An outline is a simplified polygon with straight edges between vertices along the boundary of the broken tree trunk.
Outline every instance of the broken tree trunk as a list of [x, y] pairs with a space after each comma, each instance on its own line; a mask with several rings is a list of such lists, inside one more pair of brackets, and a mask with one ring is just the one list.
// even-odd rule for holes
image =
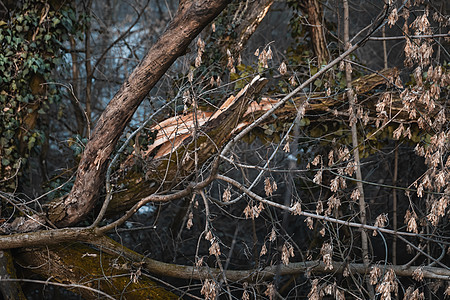
[[[192, 137], [194, 122], [193, 114], [184, 116], [170, 118], [153, 127], [154, 131], [159, 129], [157, 138], [143, 156], [149, 170], [145, 177], [137, 171], [130, 171], [121, 175], [123, 176], [114, 185], [121, 186], [121, 190], [115, 193], [106, 215], [111, 216], [122, 212], [132, 207], [135, 203], [159, 190], [163, 191], [194, 171], [194, 161]], [[268, 98], [263, 98], [258, 101], [253, 101], [250, 105], [242, 106], [240, 118], [236, 115], [228, 122], [229, 126], [224, 126], [223, 118], [210, 123], [206, 122], [214, 113], [198, 111], [197, 120], [198, 124], [202, 127], [200, 131], [207, 133], [196, 142], [198, 146], [205, 142], [211, 143], [197, 153], [200, 158], [199, 165], [201, 165], [213, 155], [229, 139], [231, 131], [236, 133], [275, 105], [279, 100]], [[311, 99], [307, 107], [308, 115], [322, 115], [324, 111], [333, 111], [335, 106], [342, 105], [345, 100], [338, 97], [326, 97], [324, 93], [317, 93], [316, 95], [300, 96], [293, 99], [295, 103], [288, 103], [276, 111], [277, 120], [289, 121], [294, 119], [297, 114], [297, 107], [307, 99]], [[379, 74], [372, 74], [364, 76], [353, 83], [358, 94], [370, 93], [379, 86], [386, 84], [386, 78], [393, 78], [399, 72], [395, 69], [382, 70]], [[122, 165], [123, 169], [131, 170], [135, 160], [134, 156], [130, 156]], [[162, 179], [168, 184], [165, 188], [161, 189]], [[244, 101], [248, 104], [248, 100], [241, 99], [237, 96], [234, 101]], [[274, 122], [271, 118], [260, 125]], [[365, 102], [373, 106], [376, 104], [376, 97], [371, 103]], [[216, 127], [220, 129], [217, 134], [213, 132]], [[221, 109], [230, 104], [226, 102]], [[247, 96], [252, 97], [253, 93]], [[186, 157], [190, 158], [186, 162]]]
[[50, 221], [60, 227], [69, 226], [75, 224], [84, 218], [92, 209], [104, 184], [106, 169], [110, 155], [114, 150], [117, 142], [130, 119], [146, 95], [177, 58], [183, 54], [192, 40], [199, 34], [201, 30], [221, 12], [229, 2], [229, 0], [212, 1], [208, 0], [197, 0], [195, 1], [181, 1], [176, 14], [165, 32], [153, 46], [113, 98], [100, 117], [90, 140], [87, 145], [80, 162], [75, 183], [68, 197], [49, 206], [48, 215]]
[[[257, 76], [235, 96], [230, 96], [215, 113], [198, 111], [196, 118], [192, 115], [173, 117], [154, 126], [152, 130], [159, 130], [156, 140], [145, 152], [143, 156], [148, 166], [148, 170], [144, 177], [135, 172], [131, 172], [115, 184], [122, 186], [121, 191], [114, 195], [109, 207], [108, 216], [132, 207], [139, 200], [152, 194], [159, 190], [163, 192], [177, 184], [195, 171], [195, 164], [200, 167], [217, 152], [228, 141], [239, 126], [246, 111], [254, 96], [260, 92], [267, 82], [267, 79]], [[134, 164], [134, 157], [130, 156], [121, 166], [130, 167]]]

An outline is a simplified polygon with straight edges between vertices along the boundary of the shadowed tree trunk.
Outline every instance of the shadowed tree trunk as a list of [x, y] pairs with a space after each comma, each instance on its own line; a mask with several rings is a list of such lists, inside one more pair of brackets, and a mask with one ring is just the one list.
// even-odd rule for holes
[[323, 25], [322, 23], [323, 19], [323, 11], [321, 3], [317, 0], [299, 0], [299, 5], [303, 12], [303, 13], [307, 15], [308, 26], [308, 30], [310, 34], [311, 40], [312, 45], [314, 53], [317, 57], [319, 66], [320, 65], [329, 60], [329, 54], [327, 49], [327, 45]]
[[4, 297], [1, 299], [10, 300], [21, 300], [26, 299], [18, 282], [1, 280], [3, 279], [16, 278], [16, 274], [13, 261], [13, 258], [9, 250], [0, 250], [0, 296]]

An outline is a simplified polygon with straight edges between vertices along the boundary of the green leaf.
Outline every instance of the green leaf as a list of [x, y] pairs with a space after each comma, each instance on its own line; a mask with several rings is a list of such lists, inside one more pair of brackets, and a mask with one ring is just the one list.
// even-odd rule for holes
[[4, 158], [2, 158], [2, 165], [5, 166], [9, 165], [10, 161], [8, 159]]
[[322, 80], [321, 79], [317, 79], [316, 81], [315, 79], [314, 85], [318, 88], [320, 88], [322, 85]]
[[51, 20], [53, 21], [53, 26], [55, 26], [61, 22], [60, 19], [59, 19], [55, 17]]
[[310, 119], [306, 118], [302, 118], [299, 123], [299, 126], [304, 127], [302, 126], [306, 126], [310, 124]]
[[6, 155], [10, 155], [11, 154], [15, 147], [13, 146], [10, 147], [5, 150], [5, 153]]
[[36, 140], [37, 139], [33, 136], [29, 139], [28, 144], [28, 148], [30, 151], [32, 147], [33, 148], [35, 144]]
[[230, 79], [231, 81], [235, 81], [235, 80], [239, 79], [239, 75], [236, 73], [231, 73], [230, 75]]

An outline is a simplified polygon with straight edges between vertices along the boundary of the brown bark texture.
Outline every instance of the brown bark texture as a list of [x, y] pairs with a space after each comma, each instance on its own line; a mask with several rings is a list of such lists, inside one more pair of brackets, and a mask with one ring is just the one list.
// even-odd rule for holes
[[80, 162], [75, 183], [68, 197], [62, 201], [55, 203], [49, 207], [48, 216], [52, 223], [60, 227], [73, 225], [83, 219], [87, 213], [91, 211], [104, 183], [106, 169], [110, 155], [114, 150], [117, 142], [130, 119], [146, 95], [177, 58], [185, 52], [190, 42], [199, 34], [201, 30], [217, 16], [229, 2], [229, 0], [212, 1], [208, 0], [199, 0], [195, 1], [182, 1], [174, 18], [169, 25], [167, 30], [152, 47], [144, 58], [124, 83], [103, 112], [98, 121], [91, 138], [87, 145]]
[[323, 10], [321, 5], [318, 0], [299, 0], [300, 7], [307, 16], [308, 26], [308, 30], [310, 34], [311, 38], [311, 42], [314, 52], [317, 57], [319, 65], [329, 60], [329, 54], [327, 49], [327, 45], [322, 20], [323, 22]]
[[241, 20], [239, 25], [236, 29], [236, 32], [238, 32], [238, 36], [237, 40], [232, 43], [231, 47], [231, 51], [233, 55], [238, 55], [243, 49], [245, 45], [249, 39], [253, 34], [266, 15], [270, 8], [274, 2], [274, 0], [256, 0], [249, 3], [242, 2], [242, 6], [245, 6], [245, 9], [241, 12], [238, 11], [240, 15], [245, 15], [245, 18]]

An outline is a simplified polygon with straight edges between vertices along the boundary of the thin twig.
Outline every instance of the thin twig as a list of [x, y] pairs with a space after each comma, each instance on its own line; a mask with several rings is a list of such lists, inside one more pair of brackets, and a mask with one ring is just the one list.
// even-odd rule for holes
[[369, 40], [381, 41], [394, 40], [400, 40], [408, 38], [415, 39], [423, 38], [427, 38], [450, 37], [450, 34], [435, 34], [433, 35], [421, 35], [403, 36], [384, 37], [369, 37]]
[[[394, 189], [392, 190], [393, 196], [393, 227], [394, 231], [398, 231], [397, 218], [397, 191], [398, 190]], [[396, 144], [394, 156], [394, 167], [393, 182], [393, 186], [397, 186], [398, 170], [398, 156], [399, 146], [397, 142]], [[395, 236], [393, 237], [392, 248], [392, 260], [393, 264], [397, 264], [397, 237]]]
[[4, 278], [0, 278], [0, 281], [11, 282], [21, 282], [34, 283], [46, 285], [51, 285], [63, 287], [67, 289], [72, 288], [79, 288], [88, 290], [99, 294], [109, 299], [115, 300], [116, 299], [100, 290], [83, 285], [79, 284], [68, 284], [53, 282], [48, 280], [46, 281], [30, 279], [18, 279]]
[[434, 262], [438, 264], [444, 268], [448, 270], [450, 270], [450, 267], [436, 259], [431, 256], [420, 248], [416, 246], [412, 243], [400, 235], [398, 235], [398, 238], [405, 242], [428, 258], [429, 260]]
[[241, 184], [235, 180], [231, 178], [221, 175], [216, 175], [216, 179], [222, 180], [231, 184], [245, 193], [250, 197], [257, 200], [262, 202], [265, 204], [295, 213], [303, 216], [339, 224], [352, 227], [369, 230], [378, 230], [384, 233], [400, 235], [414, 237], [423, 237], [423, 235], [410, 232], [406, 232], [396, 231], [385, 228], [374, 226], [342, 220], [326, 216], [324, 216], [303, 211], [299, 212], [292, 208], [279, 203], [268, 200], [247, 189]]
[[[359, 212], [360, 220], [363, 225], [367, 224], [366, 215], [366, 206], [364, 190], [362, 182], [361, 161], [360, 163], [359, 151], [358, 134], [357, 130], [356, 103], [357, 96], [355, 94], [352, 84], [352, 68], [350, 62], [345, 62], [345, 69], [347, 92], [347, 97], [349, 102], [350, 112], [350, 121], [353, 150], [356, 178], [358, 180], [356, 183], [359, 194], [358, 201], [359, 199]], [[344, 45], [345, 49], [350, 48], [349, 35], [349, 9], [348, 0], [343, 0], [344, 16]], [[367, 231], [363, 230], [361, 232], [361, 245], [364, 265], [369, 266], [370, 262], [369, 258], [368, 241]], [[373, 287], [370, 283], [369, 277], [365, 275], [365, 279], [370, 299], [374, 299], [374, 291]]]

